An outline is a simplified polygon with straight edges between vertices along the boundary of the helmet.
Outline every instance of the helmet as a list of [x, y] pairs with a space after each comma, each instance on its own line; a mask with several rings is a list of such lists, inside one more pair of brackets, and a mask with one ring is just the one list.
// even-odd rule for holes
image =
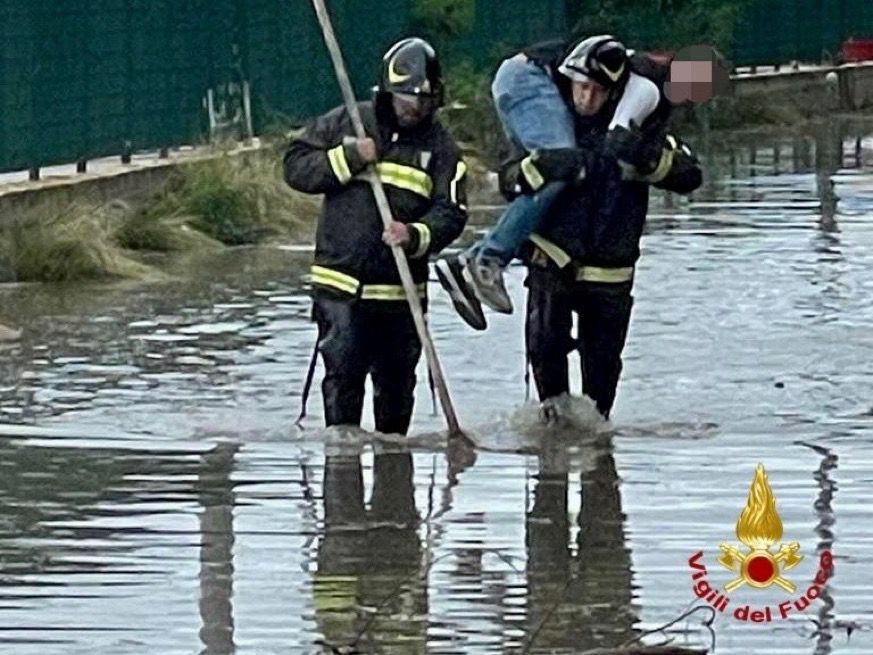
[[435, 50], [428, 42], [420, 38], [414, 37], [404, 39], [391, 46], [383, 57], [382, 70], [378, 92], [427, 96], [436, 99], [438, 104], [442, 104], [443, 94], [443, 86], [440, 63]]
[[582, 82], [594, 81], [607, 88], [617, 87], [626, 77], [628, 73], [628, 54], [624, 45], [614, 37], [610, 35], [600, 35], [587, 38], [575, 44], [558, 67], [559, 72], [572, 80]]

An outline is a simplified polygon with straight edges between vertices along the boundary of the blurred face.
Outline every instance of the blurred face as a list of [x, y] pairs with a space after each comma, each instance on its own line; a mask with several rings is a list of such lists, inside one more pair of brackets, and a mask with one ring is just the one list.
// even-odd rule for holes
[[402, 127], [409, 128], [414, 127], [420, 123], [430, 115], [435, 108], [433, 97], [411, 94], [400, 94], [396, 93], [392, 95], [392, 104], [398, 124]]
[[713, 65], [711, 61], [687, 61], [675, 60], [671, 63], [669, 80], [664, 88], [668, 99], [676, 105], [684, 102], [701, 103], [708, 101], [713, 97]]
[[665, 95], [675, 105], [686, 103], [704, 103], [715, 97], [728, 95], [731, 89], [730, 72], [732, 65], [726, 60], [711, 46], [698, 44], [683, 48], [677, 52], [670, 66], [669, 78], [665, 86]]
[[608, 98], [608, 89], [593, 80], [582, 82], [574, 80], [572, 83], [572, 89], [573, 101], [576, 112], [581, 116], [592, 116], [598, 113]]

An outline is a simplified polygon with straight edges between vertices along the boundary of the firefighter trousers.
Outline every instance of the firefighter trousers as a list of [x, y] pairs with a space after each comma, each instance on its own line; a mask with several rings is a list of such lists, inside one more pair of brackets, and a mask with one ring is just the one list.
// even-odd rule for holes
[[[541, 401], [569, 392], [568, 354], [576, 349], [580, 355], [583, 393], [594, 400], [600, 413], [607, 418], [613, 405], [622, 365], [621, 354], [625, 343], [632, 305], [631, 283], [614, 284], [581, 282], [560, 286], [543, 283], [539, 273], [532, 270], [527, 282], [528, 294], [526, 322], [526, 350]], [[576, 338], [572, 334], [574, 313], [578, 316]]]
[[318, 347], [325, 369], [322, 391], [326, 425], [360, 425], [362, 412], [366, 377], [371, 376], [374, 393], [374, 413], [376, 430], [383, 433], [406, 434], [412, 416], [416, 378], [415, 369], [421, 353], [421, 346], [410, 311], [406, 307], [387, 310], [367, 307], [359, 303], [318, 296], [314, 300], [314, 315], [318, 328]]

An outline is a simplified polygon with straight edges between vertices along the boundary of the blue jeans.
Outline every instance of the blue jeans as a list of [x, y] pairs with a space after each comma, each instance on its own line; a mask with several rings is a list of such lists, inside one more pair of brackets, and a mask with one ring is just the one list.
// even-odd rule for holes
[[[521, 55], [503, 61], [496, 74], [492, 86], [492, 94], [498, 114], [507, 136], [515, 147], [528, 151], [538, 149], [575, 148], [575, 133], [572, 115], [558, 89], [546, 71]], [[564, 182], [551, 182], [532, 195], [521, 195], [512, 202], [483, 240], [472, 246], [469, 252], [477, 258], [496, 260], [503, 267], [509, 264], [522, 244], [537, 227], [554, 199], [565, 186]]]

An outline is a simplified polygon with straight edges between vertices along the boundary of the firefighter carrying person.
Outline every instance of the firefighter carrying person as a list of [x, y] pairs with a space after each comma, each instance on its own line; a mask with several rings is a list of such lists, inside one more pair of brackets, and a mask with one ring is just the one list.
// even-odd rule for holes
[[[727, 73], [717, 52], [707, 46], [694, 46], [680, 51], [670, 67], [644, 54], [627, 51], [622, 43], [609, 34], [578, 39], [567, 47], [566, 42], [554, 41], [533, 45], [501, 63], [493, 80], [492, 94], [499, 119], [513, 148], [531, 153], [530, 166], [535, 159], [539, 168], [562, 167], [566, 149], [575, 147], [574, 111], [571, 100], [574, 82], [582, 78], [596, 84], [609, 95], [613, 109], [605, 142], [615, 155], [634, 158], [636, 145], [643, 141], [642, 125], [663, 127], [672, 105], [689, 100], [701, 103], [711, 97], [714, 80], [717, 84]], [[514, 199], [487, 235], [458, 256], [444, 258], [437, 262], [437, 272], [443, 285], [449, 292], [459, 313], [475, 329], [485, 329], [486, 322], [480, 302], [501, 313], [511, 313], [513, 308], [502, 279], [502, 272], [520, 250], [567, 182], [560, 179], [541, 184], [534, 178], [535, 189]], [[639, 167], [642, 162], [623, 161], [627, 176], [646, 176], [656, 171]], [[670, 94], [674, 72], [676, 77], [672, 84], [681, 94]], [[694, 94], [685, 94], [686, 88], [694, 88]], [[658, 159], [647, 163], [656, 167]]]
[[[438, 56], [432, 46], [420, 38], [406, 38], [393, 45], [383, 57], [380, 81], [373, 100], [358, 104], [368, 137], [356, 139], [347, 110], [341, 106], [316, 119], [290, 145], [284, 157], [284, 177], [291, 188], [325, 196], [317, 228], [315, 258], [311, 270], [313, 313], [318, 329], [317, 347], [325, 368], [322, 391], [326, 425], [360, 425], [366, 376], [372, 376], [375, 426], [380, 433], [407, 433], [414, 405], [415, 369], [422, 349], [390, 247], [397, 245], [405, 250], [414, 282], [424, 306], [430, 255], [440, 252], [460, 234], [466, 222], [466, 168], [458, 148], [435, 114], [443, 100], [444, 88]], [[370, 185], [361, 175], [372, 163], [385, 188], [394, 220], [385, 230]]]
[[[546, 415], [554, 408], [553, 399], [569, 392], [568, 353], [577, 349], [582, 359], [582, 392], [593, 400], [602, 416], [609, 418], [621, 369], [621, 357], [631, 312], [633, 276], [648, 205], [649, 184], [680, 193], [690, 193], [702, 183], [701, 170], [689, 147], [666, 133], [671, 104], [661, 94], [663, 79], [632, 62], [623, 44], [610, 35], [584, 39], [563, 52], [558, 45], [527, 51], [519, 65], [557, 71], [555, 79], [573, 125], [561, 139], [572, 138], [572, 147], [557, 147], [530, 152], [521, 147], [500, 170], [501, 189], [508, 198], [525, 197], [537, 199], [543, 189], [555, 189], [519, 254], [528, 266], [527, 286], [526, 351]], [[458, 261], [442, 260], [436, 269], [460, 314], [475, 327], [484, 327], [475, 313], [474, 293]], [[634, 74], [642, 79], [638, 83], [648, 90], [639, 96], [648, 101], [632, 102], [636, 118], [625, 128], [615, 126], [616, 114]], [[572, 335], [573, 313], [578, 315], [577, 336]]]

